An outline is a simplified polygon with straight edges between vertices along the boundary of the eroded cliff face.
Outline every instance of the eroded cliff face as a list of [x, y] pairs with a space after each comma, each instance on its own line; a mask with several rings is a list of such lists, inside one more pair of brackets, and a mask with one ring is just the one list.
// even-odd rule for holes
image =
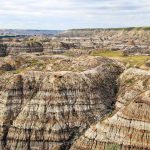
[[[7, 48], [6, 53], [9, 55], [15, 55], [24, 52], [30, 53], [35, 52], [41, 52], [54, 54], [58, 54], [74, 50], [76, 50], [72, 53], [78, 53], [78, 50], [81, 50], [80, 55], [84, 53], [88, 54], [89, 51], [96, 50], [104, 50], [119, 51], [117, 50], [123, 51], [124, 55], [150, 55], [150, 32], [149, 28], [129, 28], [125, 29], [82, 29], [68, 30], [64, 32], [59, 34], [55, 37], [40, 36], [22, 37], [18, 38], [6, 39], [2, 39], [2, 42], [7, 45]], [[5, 56], [3, 51], [0, 50], [0, 55], [2, 54], [1, 53]]]
[[[72, 60], [59, 56], [60, 61], [48, 61], [49, 57], [44, 58], [40, 57], [40, 60], [46, 60], [48, 68], [46, 67], [42, 70], [36, 70], [36, 67], [30, 69], [30, 71], [26, 70], [14, 74], [9, 72], [4, 73], [0, 77], [0, 140], [1, 138], [0, 149], [17, 150], [48, 150], [69, 149], [76, 139], [93, 123], [101, 119], [105, 115], [114, 109], [114, 105], [118, 86], [116, 80], [123, 70], [119, 63], [116, 61], [100, 57], [77, 58]], [[70, 64], [65, 69], [65, 71], [56, 71], [58, 70], [52, 67], [61, 63]], [[79, 69], [81, 65], [83, 69]]]
[[21, 42], [19, 41], [20, 42], [16, 41], [10, 41], [7, 45], [7, 52], [9, 55], [13, 55], [25, 52], [28, 53], [43, 52], [43, 45], [39, 42], [37, 42], [32, 40], [28, 40], [26, 41]]
[[118, 94], [116, 106], [116, 110], [112, 114], [107, 116], [101, 121], [92, 126], [75, 142], [71, 148], [71, 150], [78, 150], [76, 149], [85, 150], [150, 150], [150, 71], [146, 71], [139, 69], [129, 69], [122, 74], [120, 78], [120, 86]]
[[150, 31], [149, 29], [139, 28], [128, 28], [124, 29], [116, 29], [118, 30], [112, 29], [78, 29], [68, 30], [62, 33], [60, 33], [60, 37], [66, 37], [61, 39], [63, 40], [61, 41], [68, 43], [73, 43], [82, 49], [96, 49], [116, 51], [119, 50], [123, 51], [125, 55], [149, 55], [150, 53]]

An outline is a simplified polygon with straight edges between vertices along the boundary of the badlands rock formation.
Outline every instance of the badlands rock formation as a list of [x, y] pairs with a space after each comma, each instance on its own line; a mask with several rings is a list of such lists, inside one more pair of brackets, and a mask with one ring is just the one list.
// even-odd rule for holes
[[97, 49], [102, 50], [110, 50], [114, 51], [119, 50], [124, 51], [125, 55], [150, 55], [150, 30], [146, 28], [134, 28], [130, 29], [87, 29], [79, 30], [81, 29], [73, 30], [68, 30], [64, 32], [59, 34], [55, 37], [40, 36], [21, 38], [15, 38], [11, 40], [9, 39], [3, 39], [3, 43], [7, 45], [7, 53], [12, 54], [14, 54], [24, 52], [39, 52], [43, 51], [47, 53], [54, 53], [56, 54], [65, 52], [68, 50], [76, 49], [89, 50]]
[[[30, 69], [30, 71], [23, 71], [19, 74], [5, 73], [0, 76], [0, 126], [0, 139], [1, 137], [0, 149], [17, 150], [30, 150], [40, 149], [38, 150], [68, 149], [74, 140], [78, 138], [82, 133], [86, 129], [93, 123], [101, 118], [112, 110], [114, 106], [117, 89], [117, 83], [116, 81], [119, 75], [123, 70], [121, 66], [115, 61], [99, 57], [89, 57], [85, 59], [81, 58], [74, 59], [70, 64], [75, 67], [74, 71], [51, 71], [46, 69], [42, 71], [38, 71]], [[84, 68], [87, 71], [78, 71], [80, 70], [79, 66]]]
[[143, 54], [149, 54], [150, 50], [150, 32], [149, 28], [129, 28], [125, 29], [78, 29], [65, 31], [65, 32], [60, 34], [60, 37], [65, 37], [61, 39], [64, 40], [62, 41], [69, 43], [73, 43], [77, 45], [81, 48], [84, 49], [100, 49], [119, 50], [124, 50], [128, 55]]
[[[55, 37], [39, 36], [32, 37], [6, 38], [1, 40], [0, 47], [0, 150], [150, 150], [150, 67], [150, 56], [125, 56], [128, 55], [150, 55], [150, 29], [139, 28], [141, 29], [120, 29], [116, 30], [112, 29], [106, 30], [102, 29], [72, 30], [62, 33]], [[112, 50], [108, 54], [115, 55], [112, 59], [106, 58], [95, 55], [91, 56], [94, 52], [101, 52], [101, 49], [107, 58], [107, 51], [103, 50]], [[120, 50], [118, 52], [111, 52]]]
[[7, 55], [7, 45], [3, 44], [0, 44], [0, 57], [3, 57]]
[[10, 42], [8, 44], [7, 53], [10, 54], [17, 54], [23, 52], [31, 53], [38, 52], [43, 52], [43, 45], [41, 43], [34, 41], [32, 41], [28, 40], [30, 41], [20, 42], [16, 41]]
[[78, 150], [76, 149], [85, 150], [141, 150], [150, 150], [150, 71], [146, 71], [138, 69], [129, 69], [122, 74], [119, 80], [120, 84], [119, 92], [117, 98], [116, 109], [113, 113], [89, 128], [77, 141], [71, 148], [71, 150]]

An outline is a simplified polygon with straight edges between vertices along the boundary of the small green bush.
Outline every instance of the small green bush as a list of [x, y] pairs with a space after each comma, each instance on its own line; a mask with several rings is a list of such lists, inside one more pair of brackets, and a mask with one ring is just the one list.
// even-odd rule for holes
[[121, 149], [120, 145], [116, 144], [110, 144], [106, 146], [105, 150], [120, 150]]

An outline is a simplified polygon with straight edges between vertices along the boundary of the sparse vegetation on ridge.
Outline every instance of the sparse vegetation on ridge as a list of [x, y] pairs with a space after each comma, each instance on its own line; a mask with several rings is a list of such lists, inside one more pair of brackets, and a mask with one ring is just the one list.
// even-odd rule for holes
[[116, 59], [124, 63], [125, 64], [129, 64], [128, 68], [129, 67], [131, 67], [135, 66], [139, 67], [146, 64], [145, 63], [145, 62], [150, 59], [150, 56], [124, 56], [122, 52], [123, 51], [112, 51], [106, 50], [102, 51], [100, 50], [96, 50], [92, 52], [91, 55], [94, 56], [100, 56], [107, 57], [111, 58]]

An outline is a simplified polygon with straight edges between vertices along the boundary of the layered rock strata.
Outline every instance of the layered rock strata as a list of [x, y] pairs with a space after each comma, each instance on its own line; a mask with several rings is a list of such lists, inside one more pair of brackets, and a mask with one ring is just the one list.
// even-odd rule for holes
[[26, 42], [12, 42], [8, 43], [7, 53], [10, 54], [16, 54], [25, 52], [30, 53], [39, 52], [43, 52], [43, 45], [41, 43], [32, 41], [28, 41]]
[[122, 74], [120, 78], [120, 87], [117, 100], [116, 106], [116, 110], [110, 115], [106, 117], [101, 121], [96, 124], [91, 126], [85, 133], [85, 134], [78, 139], [71, 148], [71, 150], [78, 150], [76, 149], [85, 150], [150, 150], [150, 71], [146, 71], [138, 69], [129, 69]]
[[0, 57], [8, 56], [7, 55], [7, 45], [3, 44], [0, 44]]
[[150, 53], [150, 30], [148, 29], [137, 28], [139, 29], [133, 28], [127, 28], [125, 29], [117, 29], [119, 30], [111, 29], [82, 29], [68, 30], [63, 33], [60, 34], [60, 37], [64, 37], [62, 39], [63, 42], [69, 43], [73, 43], [82, 49], [101, 49], [118, 50], [123, 50], [129, 55], [141, 54], [142, 53], [143, 55], [148, 54]]
[[98, 29], [68, 30], [63, 33], [59, 34], [58, 37], [47, 37], [41, 36], [22, 38], [6, 39], [2, 39], [2, 40], [6, 45], [7, 43], [7, 50], [8, 54], [14, 54], [24, 52], [40, 52], [44, 51], [46, 53], [53, 53], [57, 54], [59, 53], [63, 53], [69, 50], [74, 49], [91, 50], [95, 49], [104, 50], [111, 50], [113, 51], [120, 50], [124, 51], [125, 55], [150, 55], [150, 31], [149, 29], [139, 28], [138, 29], [134, 28], [128, 29], [129, 28], [125, 29], [117, 29], [119, 30], [111, 29]]
[[[94, 122], [98, 120], [113, 109], [115, 101], [115, 97], [117, 92], [117, 85], [116, 80], [123, 69], [114, 61], [107, 59], [104, 61], [101, 57], [102, 62], [96, 64], [98, 65], [88, 70], [79, 72], [65, 71], [52, 72], [50, 71], [29, 71], [18, 74], [7, 73], [0, 76], [0, 125], [0, 137], [1, 141], [0, 145], [0, 149], [17, 150], [38, 150], [68, 149], [74, 140], [78, 138], [82, 132]], [[88, 67], [93, 66], [89, 61]], [[79, 64], [84, 62], [77, 61]], [[92, 62], [94, 61], [94, 57]]]

